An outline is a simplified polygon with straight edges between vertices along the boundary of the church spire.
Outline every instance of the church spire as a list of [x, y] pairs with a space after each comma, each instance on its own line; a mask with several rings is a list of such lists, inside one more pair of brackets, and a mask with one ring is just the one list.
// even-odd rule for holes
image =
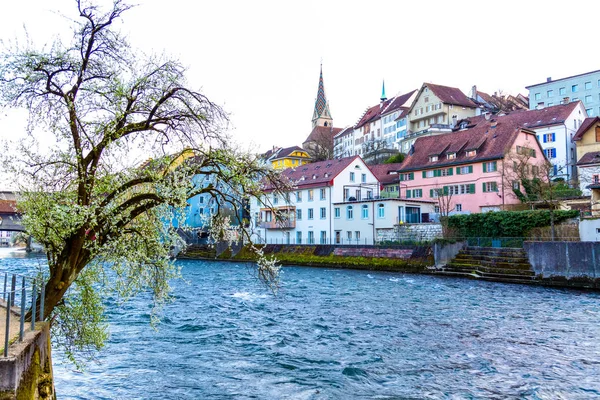
[[314, 111], [312, 121], [313, 128], [318, 125], [319, 126], [332, 126], [332, 118], [330, 113], [328, 101], [327, 100], [325, 94], [323, 79], [322, 65], [321, 63], [319, 82], [317, 96], [315, 103]]
[[385, 92], [385, 82], [383, 79], [382, 88], [382, 92], [380, 100], [383, 102], [388, 99], [387, 98]]

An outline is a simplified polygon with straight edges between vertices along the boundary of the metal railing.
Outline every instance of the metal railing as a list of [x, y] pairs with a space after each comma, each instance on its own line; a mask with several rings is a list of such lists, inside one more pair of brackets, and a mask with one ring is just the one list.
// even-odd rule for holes
[[[19, 274], [11, 274], [5, 272], [3, 281], [3, 291], [0, 293], [2, 301], [0, 306], [6, 310], [5, 331], [3, 357], [7, 357], [11, 334], [16, 334], [11, 331], [11, 318], [16, 317], [18, 314], [20, 318], [19, 337], [19, 342], [23, 341], [25, 330], [25, 314], [31, 309], [31, 318], [30, 329], [35, 331], [35, 322], [44, 320], [44, 310], [45, 284], [39, 280]], [[39, 295], [39, 313], [38, 310], [38, 293]], [[20, 288], [18, 288], [18, 281], [20, 281]], [[28, 305], [28, 296], [30, 300]]]

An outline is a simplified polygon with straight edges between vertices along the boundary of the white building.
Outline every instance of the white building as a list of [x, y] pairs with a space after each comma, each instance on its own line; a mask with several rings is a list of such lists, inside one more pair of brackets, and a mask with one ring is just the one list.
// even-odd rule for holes
[[335, 230], [333, 224], [335, 210], [332, 204], [369, 198], [379, 195], [379, 183], [369, 168], [360, 157], [354, 156], [333, 160], [323, 161], [285, 170], [282, 174], [295, 183], [295, 190], [283, 198], [266, 188], [266, 196], [259, 205], [255, 200], [251, 205], [251, 211], [255, 224], [255, 241], [263, 243], [305, 244], [330, 244]]

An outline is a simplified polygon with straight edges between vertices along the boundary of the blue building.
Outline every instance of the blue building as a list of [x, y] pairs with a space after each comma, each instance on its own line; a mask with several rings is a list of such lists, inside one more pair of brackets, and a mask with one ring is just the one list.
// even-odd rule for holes
[[582, 101], [589, 117], [600, 115], [600, 70], [598, 70], [555, 80], [552, 80], [549, 76], [545, 82], [525, 87], [529, 90], [529, 109], [537, 109], [555, 105], [578, 101]]

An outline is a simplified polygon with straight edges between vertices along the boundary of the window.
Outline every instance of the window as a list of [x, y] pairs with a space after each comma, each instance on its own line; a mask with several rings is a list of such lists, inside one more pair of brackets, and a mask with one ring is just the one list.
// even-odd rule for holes
[[361, 213], [362, 219], [368, 219], [369, 215], [368, 214], [368, 205], [363, 205], [361, 209], [362, 210]]
[[483, 182], [482, 184], [483, 188], [483, 192], [496, 192], [498, 191], [497, 184], [496, 182]]
[[548, 90], [547, 93], [547, 97], [553, 97], [553, 90]]
[[586, 104], [592, 103], [593, 101], [592, 96], [590, 95], [586, 95], [584, 99]]
[[493, 162], [487, 162], [483, 163], [483, 171], [484, 173], [489, 172], [493, 172], [497, 171], [497, 162], [495, 161], [491, 161]]
[[555, 140], [555, 133], [548, 133], [543, 135], [543, 142], [545, 143], [550, 142], [554, 142]]
[[476, 150], [469, 150], [465, 152], [465, 156], [467, 157], [471, 157], [476, 155]]
[[516, 150], [518, 154], [524, 155], [533, 157], [534, 159], [536, 156], [536, 151], [533, 149], [527, 148], [529, 147], [516, 146]]
[[354, 182], [355, 180], [355, 174], [354, 172], [350, 172], [350, 182]]
[[362, 174], [361, 177], [361, 181], [362, 183], [366, 183], [366, 178], [367, 178], [366, 174]]
[[311, 220], [314, 218], [314, 212], [313, 208], [309, 208], [308, 211], [308, 219]]
[[414, 173], [410, 172], [412, 173], [404, 173], [400, 174], [400, 181], [403, 181], [414, 180]]
[[473, 166], [465, 166], [463, 167], [456, 167], [456, 173], [457, 175], [461, 175], [473, 173]]
[[532, 174], [535, 176], [537, 176], [539, 172], [539, 167], [535, 165], [532, 165]]
[[593, 175], [592, 178], [592, 182], [593, 184], [597, 184], [600, 183], [600, 175]]
[[320, 234], [320, 244], [326, 244], [327, 240], [327, 235], [326, 231], [321, 231]]
[[519, 181], [516, 181], [516, 180], [512, 182], [512, 186], [513, 190], [520, 190], [520, 185]]
[[578, 85], [576, 84], [574, 85], [572, 85], [571, 90], [573, 93], [578, 92]]
[[355, 238], [357, 242], [360, 240], [360, 231], [355, 231]]
[[407, 190], [407, 198], [421, 198], [422, 196], [422, 189], [412, 189], [412, 192], [411, 190]]
[[378, 205], [378, 218], [384, 218], [385, 216], [385, 205], [381, 203], [379, 204]]
[[320, 188], [320, 200], [325, 200], [326, 198], [326, 189], [322, 188], [321, 190]]
[[455, 208], [457, 212], [462, 212], [462, 204], [456, 204]]
[[559, 95], [566, 95], [566, 88], [564, 87], [560, 88], [559, 89]]
[[440, 211], [440, 207], [436, 205], [435, 207], [434, 205], [434, 211], [435, 213], [439, 213]]
[[302, 244], [302, 233], [301, 231], [297, 231], [296, 234], [296, 243], [298, 244]]
[[594, 116], [594, 109], [592, 108], [588, 108], [590, 109], [586, 109], [586, 114], [587, 112], [588, 117], [590, 117]]
[[334, 217], [336, 218], [340, 218], [340, 209], [339, 207], [335, 207], [334, 210]]
[[313, 189], [309, 189], [308, 192], [308, 201], [313, 201], [314, 198], [314, 194]]
[[534, 97], [536, 101], [537, 100], [540, 100], [541, 98], [541, 94], [539, 93], [535, 93]]
[[348, 220], [352, 220], [353, 218], [353, 206], [347, 206], [347, 218]]
[[347, 238], [349, 241], [352, 240], [352, 233], [351, 231], [347, 231]]
[[326, 209], [325, 207], [321, 207], [320, 210], [320, 219], [325, 219], [326, 217]]
[[297, 209], [296, 212], [296, 219], [298, 220], [302, 220], [302, 209]]
[[547, 149], [543, 149], [544, 153], [548, 159], [556, 158], [556, 149], [554, 148], [549, 148]]
[[585, 82], [584, 87], [585, 85], [585, 90], [588, 90], [592, 88], [592, 84], [591, 81], [589, 82]]
[[447, 153], [447, 159], [455, 159], [456, 157], [456, 153]]
[[429, 159], [430, 162], [434, 162], [438, 161], [438, 157], [437, 155], [435, 156], [430, 156]]
[[596, 126], [595, 128], [595, 132], [596, 142], [600, 142], [600, 126]]
[[278, 197], [275, 193], [273, 196], [273, 204], [278, 204]]
[[308, 231], [308, 244], [314, 244], [314, 232], [312, 231]]

